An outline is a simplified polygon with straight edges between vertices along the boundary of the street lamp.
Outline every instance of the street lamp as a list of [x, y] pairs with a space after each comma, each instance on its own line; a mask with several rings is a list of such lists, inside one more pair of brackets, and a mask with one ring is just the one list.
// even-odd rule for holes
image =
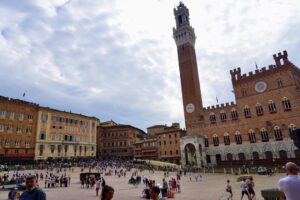
[[298, 128], [296, 129], [295, 129], [292, 131], [293, 135], [292, 133], [292, 138], [294, 142], [294, 144], [299, 150], [300, 148], [300, 129]]

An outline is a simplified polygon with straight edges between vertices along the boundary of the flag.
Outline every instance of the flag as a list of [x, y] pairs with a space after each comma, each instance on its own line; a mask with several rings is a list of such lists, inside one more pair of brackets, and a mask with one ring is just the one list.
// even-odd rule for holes
[[258, 69], [257, 63], [255, 62], [256, 69]]
[[23, 97], [25, 97], [25, 91], [23, 94]]
[[218, 104], [218, 98], [216, 96], [216, 100]]

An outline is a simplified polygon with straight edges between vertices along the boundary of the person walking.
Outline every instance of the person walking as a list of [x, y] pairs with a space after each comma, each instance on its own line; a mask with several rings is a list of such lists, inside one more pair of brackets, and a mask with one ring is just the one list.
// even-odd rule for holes
[[254, 183], [253, 178], [251, 175], [246, 181], [247, 188], [248, 194], [248, 196], [249, 200], [253, 200], [255, 197], [255, 193], [254, 188], [255, 184]]
[[19, 199], [22, 200], [46, 200], [46, 195], [44, 191], [37, 187], [37, 180], [35, 175], [30, 175], [26, 177], [26, 191], [22, 193]]
[[243, 199], [244, 195], [246, 195], [249, 200], [249, 195], [247, 189], [246, 179], [244, 177], [243, 179], [240, 183], [241, 193], [241, 200]]
[[96, 196], [99, 196], [99, 191], [101, 184], [101, 179], [98, 179], [96, 182]]
[[99, 199], [104, 200], [110, 200], [112, 199], [114, 194], [114, 190], [111, 186], [105, 185], [102, 189], [101, 198]]
[[286, 177], [279, 180], [278, 182], [278, 186], [280, 193], [280, 200], [284, 200], [286, 197], [286, 200], [298, 200], [300, 197], [299, 198], [300, 182], [300, 178], [298, 174], [299, 172], [299, 170], [296, 164], [292, 162], [288, 162], [285, 167], [285, 168], [287, 175]]
[[226, 191], [226, 192], [230, 193], [230, 195], [229, 199], [233, 200], [231, 199], [233, 199], [232, 187], [230, 183], [230, 180], [227, 180]]

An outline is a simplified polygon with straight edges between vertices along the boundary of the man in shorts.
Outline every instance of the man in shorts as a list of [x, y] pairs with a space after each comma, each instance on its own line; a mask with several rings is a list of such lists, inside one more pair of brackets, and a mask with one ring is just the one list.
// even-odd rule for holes
[[232, 187], [230, 183], [230, 180], [227, 180], [226, 192], [230, 193], [230, 197], [228, 198], [232, 200], [233, 199], [232, 196], [233, 198]]
[[246, 195], [249, 200], [249, 195], [247, 189], [246, 179], [244, 177], [243, 179], [240, 183], [241, 193], [241, 200], [243, 199], [244, 195]]

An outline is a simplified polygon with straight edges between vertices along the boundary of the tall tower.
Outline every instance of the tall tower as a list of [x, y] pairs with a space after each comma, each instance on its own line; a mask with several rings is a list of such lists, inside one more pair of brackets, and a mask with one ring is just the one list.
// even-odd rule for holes
[[195, 47], [195, 42], [196, 38], [194, 30], [189, 21], [189, 11], [187, 7], [181, 2], [177, 8], [174, 8], [174, 12], [176, 23], [176, 28], [173, 28], [173, 37], [176, 43], [178, 55], [181, 84], [184, 112], [186, 128], [189, 129], [195, 124], [203, 121], [202, 113], [203, 109], [200, 89], [200, 85], [196, 58]]

